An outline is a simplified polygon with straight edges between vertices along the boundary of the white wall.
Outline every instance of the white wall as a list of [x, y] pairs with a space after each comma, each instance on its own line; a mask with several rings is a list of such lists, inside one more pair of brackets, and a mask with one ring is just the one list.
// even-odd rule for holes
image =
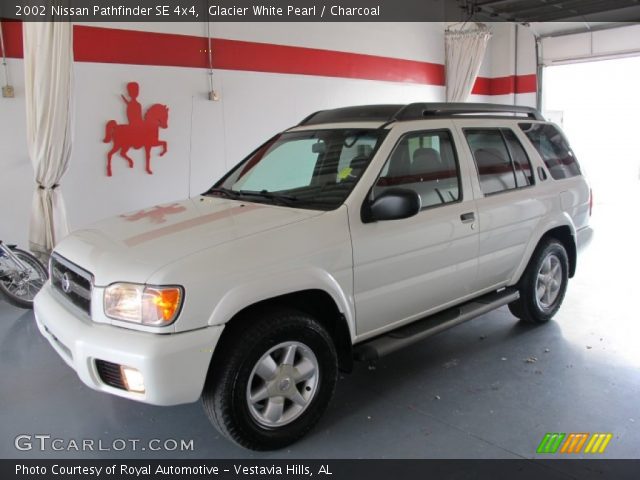
[[[492, 35], [480, 75], [491, 78], [530, 75], [536, 74], [535, 37], [532, 31], [527, 27], [508, 22], [495, 22], [489, 24]], [[484, 101], [502, 104], [531, 106], [536, 107], [536, 93], [510, 93], [503, 95], [494, 95], [488, 96], [472, 95], [471, 101]]]
[[[26, 120], [25, 115], [23, 62], [19, 60], [7, 59], [10, 80], [15, 89], [15, 98], [0, 98], [0, 240], [8, 242], [19, 242], [26, 246], [28, 220], [33, 190], [35, 186], [31, 165], [26, 148]], [[0, 79], [4, 80], [4, 76], [0, 72]]]
[[[208, 101], [208, 73], [205, 69], [107, 64], [75, 62], [76, 110], [75, 141], [69, 171], [61, 182], [71, 229], [81, 228], [100, 218], [182, 198], [201, 192], [258, 145], [275, 133], [296, 123], [313, 111], [346, 105], [444, 100], [444, 87], [376, 81], [299, 75], [217, 70], [214, 74], [215, 89], [222, 95], [219, 102]], [[343, 51], [444, 64], [444, 24], [435, 23], [210, 23], [213, 37]], [[33, 185], [31, 166], [26, 153], [23, 66], [22, 60], [9, 60], [9, 67], [17, 98], [0, 100], [0, 238], [27, 245], [28, 221]], [[108, 179], [105, 169], [108, 145], [102, 142], [107, 120], [127, 121], [121, 96], [128, 81], [137, 81], [141, 88], [139, 99], [144, 109], [153, 103], [164, 103], [170, 107], [169, 128], [160, 132], [160, 138], [168, 141], [169, 151], [164, 157], [152, 154], [153, 176], [144, 173], [143, 151], [130, 151], [136, 167], [128, 169], [124, 160], [115, 155], [113, 161], [114, 176]], [[512, 24], [496, 23], [491, 26], [494, 32], [479, 74], [486, 77], [507, 76], [516, 74], [513, 48], [515, 31]], [[207, 25], [200, 23], [91, 23], [95, 26], [198, 36], [205, 36]], [[536, 73], [531, 32], [521, 26], [518, 47], [518, 75]], [[535, 94], [496, 96], [472, 96], [471, 100], [535, 105]]]
[[[296, 123], [314, 110], [354, 104], [444, 100], [444, 87], [364, 80], [219, 70], [214, 72], [215, 89], [221, 93], [221, 102], [207, 101], [208, 75], [206, 69], [104, 64], [75, 62], [76, 114], [75, 141], [69, 170], [61, 183], [71, 229], [81, 228], [100, 218], [186, 197], [204, 190], [229, 168], [273, 134]], [[440, 63], [444, 61], [442, 24], [395, 23], [239, 24], [212, 24], [214, 37], [322, 48]], [[26, 153], [23, 66], [22, 60], [9, 60], [9, 66], [17, 98], [0, 100], [0, 238], [27, 245], [28, 220], [33, 184], [31, 167]], [[110, 119], [126, 122], [124, 105], [120, 97], [129, 81], [140, 82], [140, 99], [144, 109], [152, 103], [164, 103], [170, 107], [169, 129], [160, 131], [160, 138], [168, 141], [169, 151], [164, 157], [152, 157], [153, 176], [144, 173], [143, 151], [129, 151], [136, 167], [128, 169], [124, 160], [115, 155], [113, 159], [114, 176], [108, 179], [105, 169], [108, 145], [102, 142], [106, 122]], [[199, 23], [142, 24], [103, 24], [103, 26], [204, 36], [207, 26]]]

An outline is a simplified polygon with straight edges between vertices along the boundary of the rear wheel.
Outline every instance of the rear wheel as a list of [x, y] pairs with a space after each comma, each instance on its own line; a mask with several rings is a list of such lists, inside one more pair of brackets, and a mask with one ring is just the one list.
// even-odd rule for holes
[[276, 310], [251, 321], [241, 323], [244, 327], [233, 332], [225, 338], [220, 351], [214, 358], [204, 389], [202, 399], [205, 412], [212, 423], [222, 434], [244, 447], [256, 450], [268, 450], [281, 448], [294, 442], [306, 434], [317, 422], [325, 410], [333, 394], [337, 377], [337, 356], [334, 344], [325, 329], [312, 317], [304, 313], [292, 310]]
[[6, 257], [2, 257], [2, 265], [0, 265], [0, 291], [7, 301], [16, 307], [28, 309], [33, 308], [33, 300], [35, 296], [40, 290], [48, 278], [47, 270], [37, 258], [31, 254], [25, 251], [13, 248], [12, 252], [26, 267], [24, 271], [10, 259]]
[[569, 267], [567, 254], [563, 245], [555, 239], [548, 239], [538, 246], [520, 282], [519, 288], [520, 292], [520, 299], [509, 304], [510, 311], [524, 322], [538, 324], [547, 322], [553, 317], [560, 307], [564, 298], [568, 282], [568, 273]]

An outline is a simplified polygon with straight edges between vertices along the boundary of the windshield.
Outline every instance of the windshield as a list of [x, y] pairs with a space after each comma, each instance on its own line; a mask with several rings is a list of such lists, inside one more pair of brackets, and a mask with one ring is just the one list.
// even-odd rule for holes
[[386, 134], [386, 130], [358, 129], [332, 129], [282, 133], [262, 146], [238, 165], [211, 189], [206, 194], [224, 196], [265, 203], [282, 204], [293, 207], [326, 210], [335, 209], [343, 203], [368, 165], [373, 155]]

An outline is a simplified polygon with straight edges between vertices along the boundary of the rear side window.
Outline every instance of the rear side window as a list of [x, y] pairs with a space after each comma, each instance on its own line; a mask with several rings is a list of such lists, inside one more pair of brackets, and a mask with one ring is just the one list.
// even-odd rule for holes
[[486, 195], [528, 186], [532, 184], [532, 170], [527, 155], [513, 132], [508, 129], [465, 129], [465, 136], [472, 152], [477, 169], [482, 192]]
[[574, 154], [560, 130], [551, 124], [523, 123], [518, 124], [538, 152], [549, 170], [552, 177], [557, 180], [573, 177], [581, 174], [580, 167]]
[[528, 157], [522, 145], [511, 129], [503, 129], [502, 131], [509, 148], [515, 170], [517, 183], [518, 186], [527, 186], [533, 184], [533, 179], [532, 168]]

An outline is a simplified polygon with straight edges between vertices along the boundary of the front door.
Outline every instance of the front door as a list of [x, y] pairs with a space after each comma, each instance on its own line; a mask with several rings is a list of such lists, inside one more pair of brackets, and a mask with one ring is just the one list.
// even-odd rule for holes
[[357, 334], [370, 336], [443, 308], [469, 294], [476, 280], [478, 244], [475, 203], [470, 189], [468, 161], [460, 161], [453, 138], [451, 121], [430, 122], [428, 130], [417, 131], [407, 126], [404, 132], [398, 131], [395, 145], [370, 193], [373, 198], [388, 188], [407, 188], [415, 190], [421, 196], [422, 208], [417, 215], [406, 219], [363, 223], [358, 212], [350, 212], [350, 224], [353, 246], [354, 268], [354, 295], [357, 319]]

